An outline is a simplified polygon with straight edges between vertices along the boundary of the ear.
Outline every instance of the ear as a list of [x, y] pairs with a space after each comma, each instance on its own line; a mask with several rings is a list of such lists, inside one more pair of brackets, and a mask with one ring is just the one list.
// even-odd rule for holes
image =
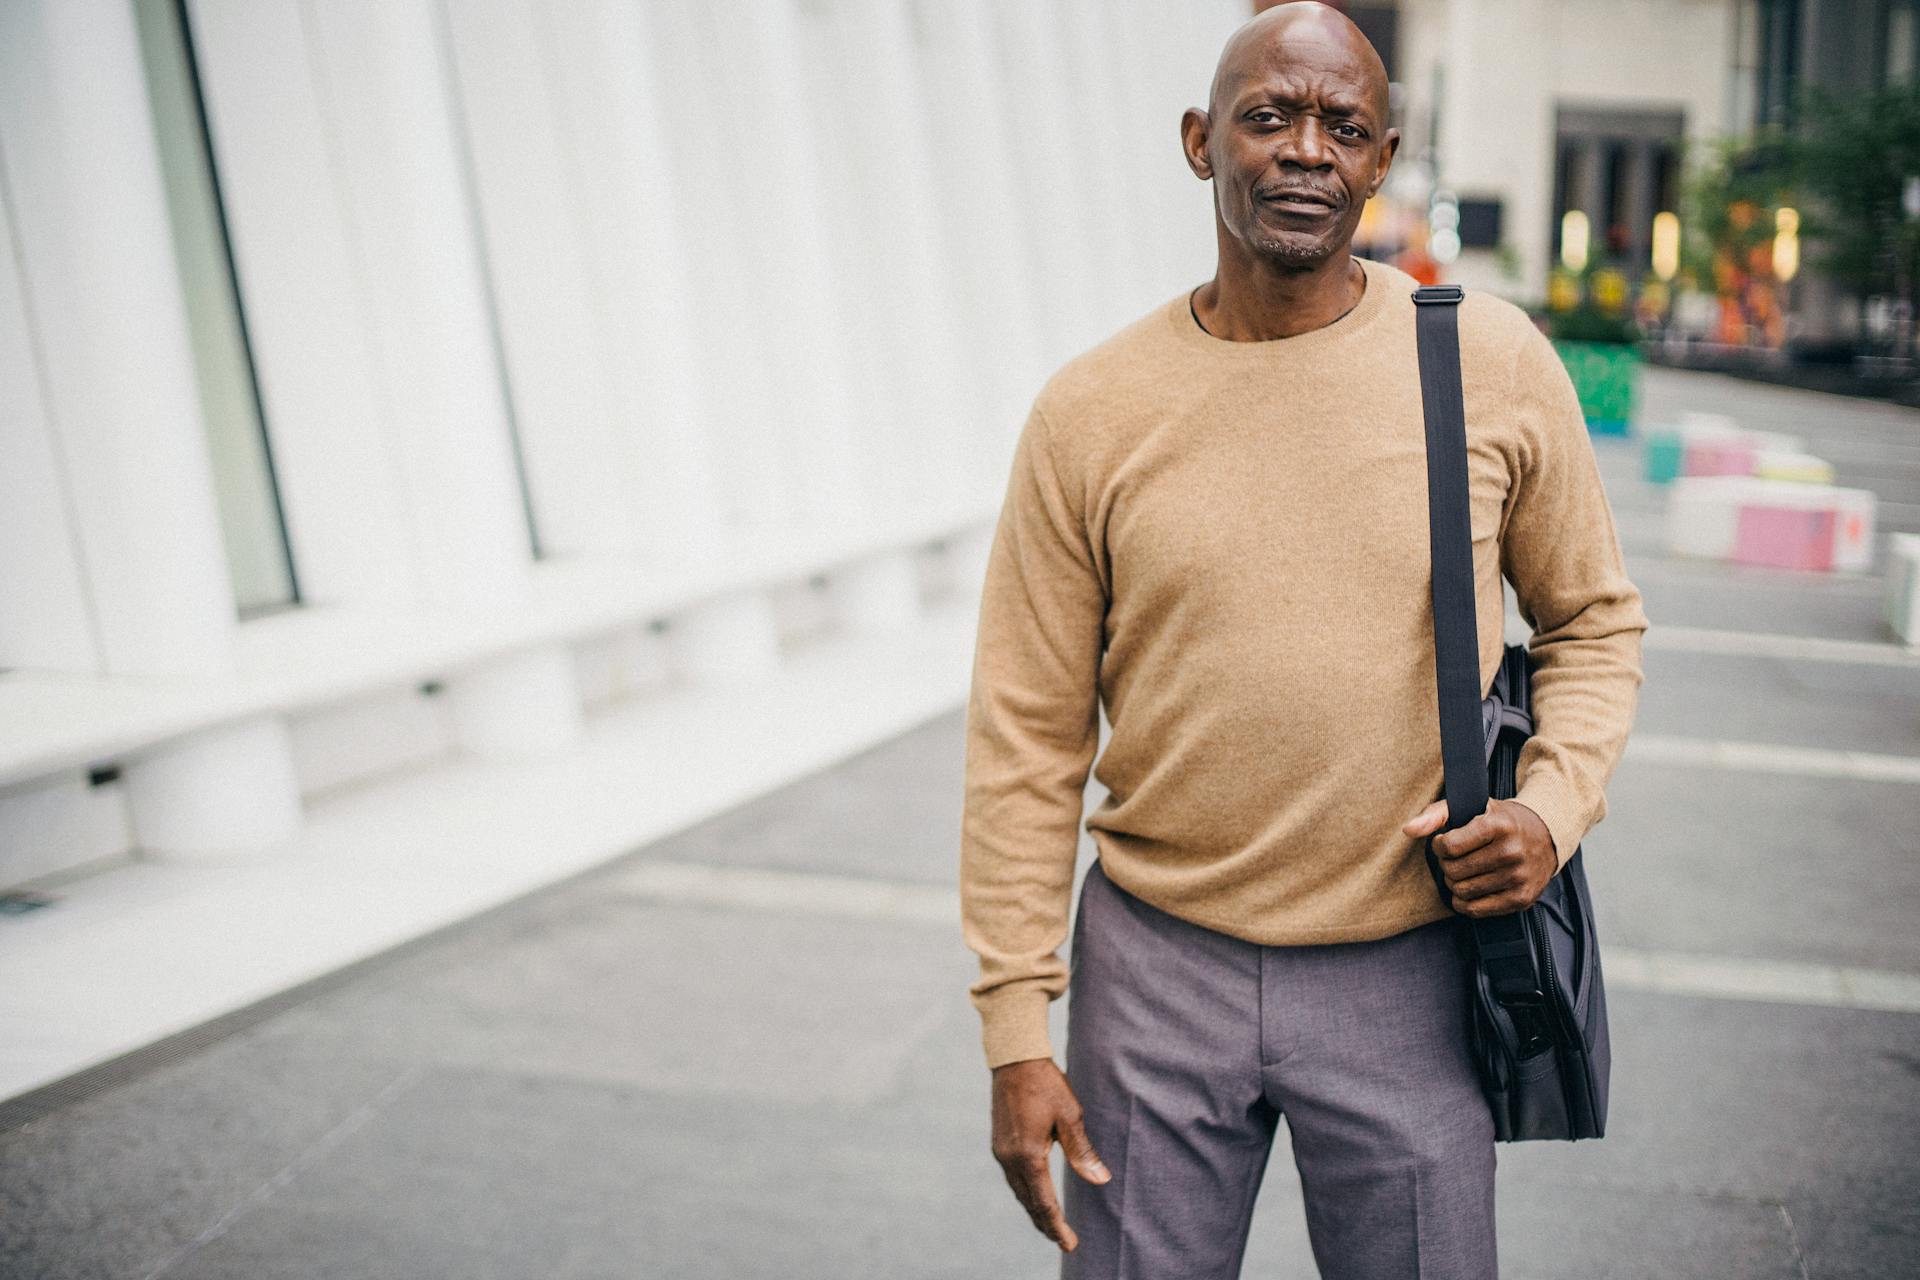
[[1189, 167], [1200, 180], [1211, 180], [1213, 173], [1207, 149], [1210, 132], [1210, 117], [1207, 111], [1197, 108], [1188, 108], [1183, 113], [1180, 124], [1182, 150]]
[[1385, 137], [1380, 160], [1373, 180], [1369, 186], [1367, 194], [1369, 198], [1377, 194], [1387, 177], [1401, 140], [1400, 130], [1389, 128]]

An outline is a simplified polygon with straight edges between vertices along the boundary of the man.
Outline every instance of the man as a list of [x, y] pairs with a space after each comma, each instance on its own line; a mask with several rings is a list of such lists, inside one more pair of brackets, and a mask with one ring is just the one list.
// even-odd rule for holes
[[[993, 1152], [1036, 1227], [1060, 1246], [1066, 1276], [1236, 1276], [1278, 1118], [1288, 1117], [1315, 1255], [1325, 1277], [1495, 1277], [1493, 1123], [1466, 1051], [1464, 979], [1453, 920], [1528, 907], [1605, 812], [1604, 788], [1625, 745], [1641, 682], [1642, 599], [1629, 580], [1576, 397], [1551, 348], [1517, 307], [1471, 295], [1460, 312], [1483, 689], [1503, 654], [1503, 572], [1533, 633], [1536, 736], [1524, 747], [1517, 796], [1434, 841], [1451, 894], [1438, 894], [1422, 846], [1446, 822], [1434, 677], [1424, 440], [1409, 276], [1348, 251], [1364, 202], [1382, 186], [1397, 147], [1380, 59], [1348, 19], [1318, 4], [1282, 4], [1244, 24], [1222, 50], [1206, 110], [1188, 109], [1180, 126], [1188, 165], [1214, 188], [1218, 271], [1056, 371], [1039, 394], [1020, 438], [986, 574], [967, 724], [961, 887], [965, 937], [982, 962], [972, 990], [992, 1078]], [[1084, 785], [1097, 748], [1102, 701], [1113, 732], [1096, 774], [1110, 794], [1085, 821], [1099, 853], [1082, 886], [1069, 970], [1063, 963]], [[1047, 1009], [1070, 987], [1066, 1072], [1054, 1063]], [[1048, 1169], [1055, 1140], [1069, 1164], [1063, 1206]]]

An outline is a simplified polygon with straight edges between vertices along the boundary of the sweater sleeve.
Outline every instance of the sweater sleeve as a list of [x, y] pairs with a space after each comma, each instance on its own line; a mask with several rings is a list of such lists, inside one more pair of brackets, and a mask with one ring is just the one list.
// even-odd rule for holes
[[1575, 390], [1551, 343], [1529, 326], [1519, 343], [1510, 403], [1518, 423], [1519, 466], [1510, 490], [1501, 543], [1503, 572], [1515, 589], [1519, 613], [1534, 631], [1530, 643], [1535, 732], [1519, 755], [1517, 801], [1539, 813], [1552, 835], [1563, 868], [1588, 830], [1606, 814], [1604, 790], [1625, 748], [1642, 682], [1642, 636], [1648, 625], [1640, 593], [1627, 577], [1613, 517]]
[[988, 1067], [1052, 1056], [1047, 1007], [1068, 988], [1069, 969], [1058, 954], [1067, 932], [1086, 780], [1099, 744], [1098, 673], [1104, 637], [1106, 594], [1090, 549], [1077, 488], [1062, 482], [1047, 421], [1036, 403], [1017, 441], [1009, 481], [984, 576], [965, 735], [965, 771], [959, 885], [964, 939], [981, 963], [969, 995], [981, 1018]]

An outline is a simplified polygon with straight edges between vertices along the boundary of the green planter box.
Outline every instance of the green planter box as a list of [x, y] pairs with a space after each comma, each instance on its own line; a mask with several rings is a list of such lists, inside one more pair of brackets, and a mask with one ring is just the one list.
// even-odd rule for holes
[[1632, 344], [1554, 340], [1554, 345], [1573, 382], [1591, 434], [1629, 436], [1637, 404], [1641, 355]]

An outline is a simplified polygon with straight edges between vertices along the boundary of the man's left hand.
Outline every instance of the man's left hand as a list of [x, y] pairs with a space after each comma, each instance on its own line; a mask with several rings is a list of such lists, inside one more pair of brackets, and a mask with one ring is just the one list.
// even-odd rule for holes
[[[1559, 861], [1550, 831], [1537, 813], [1515, 800], [1489, 799], [1487, 810], [1459, 828], [1433, 837], [1431, 845], [1452, 895], [1451, 908], [1458, 913], [1476, 918], [1511, 914], [1532, 906], [1558, 871]], [[1448, 806], [1443, 798], [1429, 805], [1402, 827], [1405, 835], [1425, 837], [1446, 825]]]

